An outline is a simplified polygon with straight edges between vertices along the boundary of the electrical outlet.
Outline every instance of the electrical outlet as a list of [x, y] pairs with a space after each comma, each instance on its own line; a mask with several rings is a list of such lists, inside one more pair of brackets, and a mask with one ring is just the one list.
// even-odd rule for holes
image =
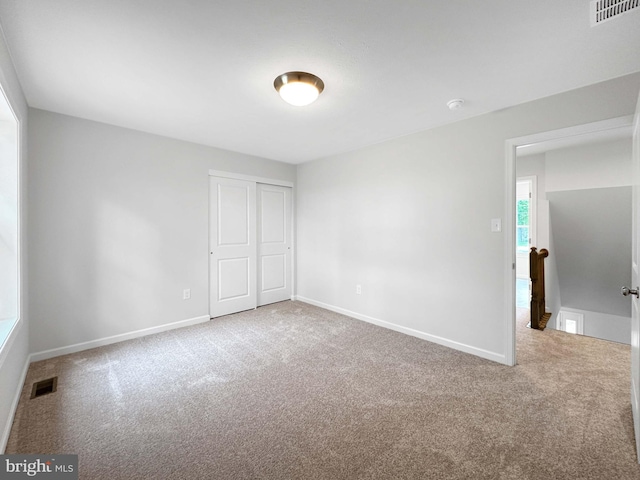
[[190, 289], [184, 289], [183, 292], [183, 300], [186, 300], [191, 298], [191, 293]]
[[362, 288], [360, 284], [359, 284], [357, 285], [356, 286], [356, 294], [360, 295], [362, 292]]

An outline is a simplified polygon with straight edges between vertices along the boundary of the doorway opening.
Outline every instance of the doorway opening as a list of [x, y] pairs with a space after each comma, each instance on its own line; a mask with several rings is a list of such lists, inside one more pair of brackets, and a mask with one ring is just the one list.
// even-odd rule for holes
[[[518, 298], [517, 280], [519, 276], [517, 270], [517, 259], [518, 249], [524, 247], [525, 239], [525, 224], [518, 217], [518, 181], [517, 176], [534, 176], [516, 171], [516, 159], [519, 154], [526, 151], [530, 152], [536, 148], [548, 148], [552, 142], [558, 149], [562, 145], [569, 145], [581, 142], [588, 136], [593, 137], [610, 135], [611, 131], [617, 129], [630, 128], [633, 122], [633, 116], [626, 116], [598, 122], [511, 139], [506, 141], [506, 174], [505, 235], [505, 248], [506, 252], [504, 268], [505, 276], [505, 326], [506, 342], [505, 363], [509, 365], [516, 365], [516, 325]], [[529, 235], [536, 244], [540, 239]], [[547, 245], [538, 245], [544, 249]], [[522, 211], [526, 211], [523, 205]], [[531, 210], [527, 211], [531, 216]]]

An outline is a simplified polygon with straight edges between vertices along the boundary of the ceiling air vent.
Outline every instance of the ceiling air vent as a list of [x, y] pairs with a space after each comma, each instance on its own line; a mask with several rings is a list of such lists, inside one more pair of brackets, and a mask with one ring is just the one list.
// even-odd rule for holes
[[591, 0], [591, 25], [594, 26], [610, 20], [639, 7], [640, 5], [640, 0]]

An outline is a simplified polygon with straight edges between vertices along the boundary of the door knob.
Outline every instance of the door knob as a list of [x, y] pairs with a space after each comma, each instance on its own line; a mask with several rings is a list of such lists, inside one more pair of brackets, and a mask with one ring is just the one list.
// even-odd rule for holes
[[621, 292], [623, 296], [634, 295], [639, 298], [640, 298], [640, 296], [639, 291], [640, 287], [636, 287], [636, 289], [631, 289], [625, 286], [621, 288]]

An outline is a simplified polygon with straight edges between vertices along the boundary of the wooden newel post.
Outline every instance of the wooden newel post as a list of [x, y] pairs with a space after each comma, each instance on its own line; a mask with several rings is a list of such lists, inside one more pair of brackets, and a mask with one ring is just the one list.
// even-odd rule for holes
[[536, 329], [544, 330], [551, 314], [545, 312], [545, 283], [544, 260], [549, 254], [548, 250], [542, 249], [538, 253], [535, 247], [532, 247], [530, 253], [530, 274], [532, 289], [530, 309], [531, 315], [531, 328]]

